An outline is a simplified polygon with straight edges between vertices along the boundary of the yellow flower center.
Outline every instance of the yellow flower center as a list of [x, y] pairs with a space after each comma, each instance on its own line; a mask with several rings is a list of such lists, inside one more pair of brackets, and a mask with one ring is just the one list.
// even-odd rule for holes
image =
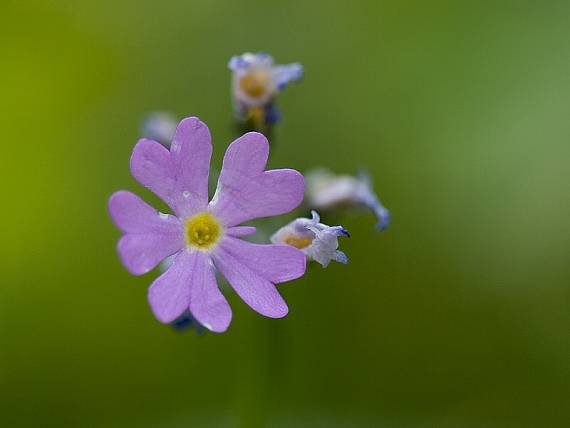
[[295, 235], [290, 235], [285, 239], [285, 243], [289, 245], [293, 246], [299, 249], [302, 249], [312, 244], [313, 239], [312, 238], [293, 236]]
[[239, 83], [241, 90], [249, 96], [255, 98], [262, 96], [266, 91], [269, 81], [269, 76], [267, 72], [263, 71], [253, 71], [241, 78]]
[[196, 247], [201, 250], [207, 250], [213, 247], [218, 242], [222, 235], [223, 228], [215, 217], [210, 213], [206, 212], [202, 212], [188, 219], [185, 226], [186, 236], [186, 241], [188, 246]]

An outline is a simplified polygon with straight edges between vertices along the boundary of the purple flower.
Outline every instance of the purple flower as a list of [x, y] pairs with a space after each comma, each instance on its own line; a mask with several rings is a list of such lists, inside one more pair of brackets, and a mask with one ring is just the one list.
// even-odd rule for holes
[[173, 264], [153, 282], [147, 293], [150, 305], [157, 319], [164, 323], [171, 323], [189, 310], [194, 319], [211, 331], [224, 332], [230, 324], [232, 313], [227, 301], [218, 288], [215, 275], [218, 270], [235, 291], [252, 309], [265, 316], [279, 318], [287, 315], [288, 307], [274, 285], [298, 278], [305, 273], [305, 256], [299, 249], [285, 245], [260, 245], [244, 241], [238, 238], [255, 232], [255, 227], [239, 225], [255, 218], [278, 215], [291, 211], [302, 202], [304, 190], [304, 179], [300, 173], [292, 169], [265, 170], [269, 149], [268, 141], [262, 134], [250, 132], [235, 140], [226, 151], [216, 191], [212, 200], [208, 204], [208, 175], [212, 149], [210, 133], [206, 125], [192, 116], [181, 121], [176, 130], [170, 149], [152, 140], [142, 138], [134, 148], [130, 162], [131, 174], [143, 185], [160, 197], [172, 210], [174, 215], [160, 213], [134, 194], [126, 191], [115, 192], [109, 200], [109, 211], [114, 222], [124, 234], [118, 244], [118, 253], [128, 271], [136, 275], [146, 274], [168, 256], [176, 254]]

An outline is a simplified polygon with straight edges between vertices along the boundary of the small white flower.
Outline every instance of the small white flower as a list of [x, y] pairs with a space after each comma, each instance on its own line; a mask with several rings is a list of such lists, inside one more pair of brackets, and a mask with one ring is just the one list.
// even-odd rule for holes
[[234, 105], [238, 119], [242, 120], [255, 119], [258, 115], [263, 115], [263, 122], [268, 124], [275, 123], [278, 119], [278, 113], [272, 104], [277, 93], [284, 89], [290, 81], [299, 80], [303, 74], [303, 68], [301, 64], [295, 63], [284, 65], [275, 65], [272, 57], [265, 53], [245, 53], [241, 55], [232, 57], [229, 62], [228, 66], [232, 71], [232, 90]]
[[380, 231], [388, 227], [390, 219], [389, 211], [383, 206], [379, 198], [373, 191], [369, 177], [365, 174], [361, 173], [356, 177], [345, 175], [335, 175], [325, 169], [319, 169], [306, 174], [306, 195], [309, 205], [314, 208], [326, 210], [339, 207], [361, 206], [365, 206], [371, 209], [378, 219], [377, 227]]
[[153, 112], [146, 117], [142, 125], [142, 131], [143, 137], [157, 141], [167, 147], [169, 147], [178, 124], [176, 117], [169, 113], [165, 112]]
[[308, 260], [313, 260], [325, 267], [333, 260], [344, 264], [348, 263], [348, 258], [343, 252], [338, 250], [338, 236], [350, 236], [347, 230], [340, 226], [330, 226], [320, 223], [320, 217], [316, 211], [312, 211], [312, 219], [302, 218], [298, 218], [280, 229], [271, 237], [271, 242], [276, 244], [280, 243], [290, 245], [300, 249], [304, 252]]

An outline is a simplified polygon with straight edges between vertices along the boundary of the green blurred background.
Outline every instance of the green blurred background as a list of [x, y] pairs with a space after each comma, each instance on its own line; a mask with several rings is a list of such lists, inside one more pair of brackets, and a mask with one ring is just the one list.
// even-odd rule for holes
[[[3, 1], [0, 6], [1, 172], [0, 427], [452, 427], [570, 427], [570, 3], [566, 1], [251, 1]], [[341, 242], [352, 263], [312, 269], [302, 280], [280, 286], [291, 308], [284, 320], [263, 319], [233, 296], [234, 321], [225, 335], [178, 333], [155, 321], [146, 303], [146, 288], [156, 273], [134, 278], [120, 265], [114, 249], [119, 234], [108, 218], [105, 202], [114, 190], [125, 188], [151, 198], [129, 175], [128, 160], [145, 113], [164, 109], [182, 116], [197, 115], [209, 125], [214, 139], [214, 162], [218, 163], [232, 137], [228, 60], [233, 54], [261, 50], [271, 52], [280, 63], [299, 61], [305, 65], [306, 79], [284, 92], [278, 101], [284, 116], [271, 166], [301, 169], [325, 165], [340, 173], [352, 173], [362, 166], [370, 169], [377, 190], [393, 214], [393, 227], [385, 234], [374, 233], [372, 216], [350, 215], [342, 219], [353, 238]]]

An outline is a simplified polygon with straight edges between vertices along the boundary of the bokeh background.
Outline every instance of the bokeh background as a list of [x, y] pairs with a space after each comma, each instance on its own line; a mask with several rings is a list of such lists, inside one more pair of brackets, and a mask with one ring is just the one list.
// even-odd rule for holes
[[[292, 427], [489, 428], [570, 426], [570, 3], [566, 1], [221, 1], [2, 1], [0, 8], [1, 197], [0, 358], [0, 427]], [[227, 61], [234, 53], [268, 51], [281, 63], [299, 61], [305, 65], [306, 79], [284, 92], [278, 101], [285, 118], [277, 130], [271, 165], [305, 170], [324, 165], [342, 174], [365, 167], [372, 173], [376, 189], [393, 214], [393, 227], [383, 235], [373, 232], [373, 216], [355, 213], [341, 219], [353, 236], [341, 244], [352, 263], [314, 268], [302, 279], [280, 287], [291, 308], [284, 320], [264, 319], [233, 296], [234, 321], [224, 335], [180, 333], [155, 321], [146, 303], [146, 288], [156, 273], [134, 278], [121, 267], [114, 249], [119, 234], [107, 216], [106, 202], [111, 192], [125, 187], [153, 200], [129, 175], [128, 160], [144, 114], [154, 110], [169, 110], [180, 116], [197, 115], [211, 127], [216, 163], [233, 137]]]

